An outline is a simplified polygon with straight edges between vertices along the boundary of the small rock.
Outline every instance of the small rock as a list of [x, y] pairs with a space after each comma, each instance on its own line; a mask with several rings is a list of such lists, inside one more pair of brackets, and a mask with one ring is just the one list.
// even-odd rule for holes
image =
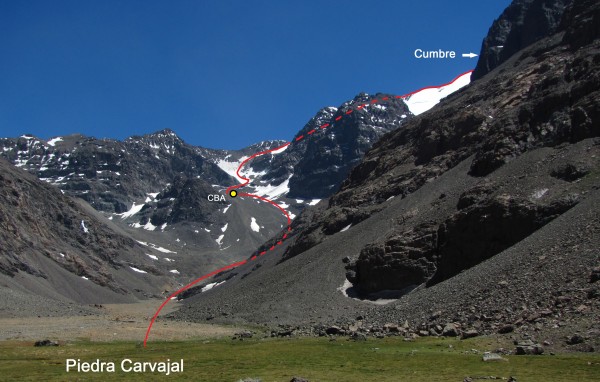
[[479, 336], [479, 332], [477, 330], [473, 329], [471, 329], [464, 331], [462, 334], [462, 338], [465, 339], [471, 338]]
[[349, 337], [353, 340], [356, 341], [367, 341], [367, 337], [365, 334], [356, 332], [355, 333], [351, 333], [353, 334]]
[[56, 342], [47, 339], [45, 340], [40, 340], [35, 342], [34, 345], [36, 347], [56, 346], [58, 346], [60, 345]]
[[567, 339], [566, 343], [569, 345], [573, 345], [582, 343], [584, 342], [584, 338], [580, 335], [579, 334], [575, 334], [573, 335]]
[[499, 334], [505, 334], [510, 333], [514, 331], [514, 326], [512, 325], [503, 325], [498, 331]]
[[580, 305], [576, 308], [576, 310], [577, 312], [582, 313], [588, 311], [589, 309], [587, 305], [582, 304]]
[[482, 360], [485, 362], [504, 361], [508, 361], [507, 359], [503, 357], [499, 354], [490, 352], [485, 352], [482, 357]]
[[289, 381], [292, 382], [309, 382], [309, 380], [302, 377], [294, 377]]
[[594, 283], [600, 280], [600, 267], [597, 267], [593, 269], [589, 277], [589, 281], [590, 283]]
[[248, 338], [252, 338], [254, 333], [248, 330], [245, 330], [235, 333], [233, 339], [239, 339]]
[[326, 333], [329, 335], [335, 335], [342, 334], [342, 329], [339, 327], [334, 325], [332, 326], [331, 326], [326, 329]]

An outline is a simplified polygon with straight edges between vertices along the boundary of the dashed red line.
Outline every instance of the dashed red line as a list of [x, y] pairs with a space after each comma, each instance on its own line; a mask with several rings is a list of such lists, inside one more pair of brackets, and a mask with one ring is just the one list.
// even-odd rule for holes
[[[264, 250], [257, 255], [252, 256], [249, 260], [245, 260], [230, 264], [202, 276], [171, 294], [160, 306], [150, 321], [143, 344], [146, 347], [150, 332], [154, 323], [161, 311], [167, 303], [178, 295], [201, 281], [206, 279], [226, 270], [232, 269], [255, 260], [260, 256], [263, 256], [269, 252]], [[287, 142], [276, 148], [271, 149], [259, 152], [247, 158], [241, 162], [236, 172], [237, 176], [244, 181], [237, 185], [231, 186], [226, 189], [227, 196], [231, 190], [246, 186], [251, 180], [240, 174], [241, 169], [250, 161], [255, 158], [262, 155], [283, 149], [293, 142]], [[288, 237], [288, 233], [292, 231], [290, 215], [285, 209], [273, 201], [255, 194], [239, 193], [239, 195], [259, 199], [268, 203], [279, 209], [286, 217], [288, 226], [287, 231], [276, 244], [270, 247], [269, 251], [275, 250], [277, 246], [282, 244]], [[423, 90], [444, 87], [450, 85], [463, 76], [474, 71], [471, 70], [461, 74], [448, 83], [437, 86], [430, 86], [402, 95], [398, 95], [392, 98], [399, 99], [406, 98]], [[371, 99], [370, 104], [374, 104], [381, 101], [385, 101], [389, 100], [389, 96], [385, 96], [380, 99]], [[320, 126], [320, 129], [325, 129], [333, 125], [326, 123]], [[369, 105], [365, 103], [356, 107], [357, 111]], [[294, 140], [297, 142], [304, 139], [304, 135], [300, 135]], [[342, 114], [333, 119], [337, 122], [342, 119]], [[354, 109], [350, 109], [345, 112], [346, 116], [352, 113]], [[311, 136], [317, 129], [313, 129], [306, 134]]]

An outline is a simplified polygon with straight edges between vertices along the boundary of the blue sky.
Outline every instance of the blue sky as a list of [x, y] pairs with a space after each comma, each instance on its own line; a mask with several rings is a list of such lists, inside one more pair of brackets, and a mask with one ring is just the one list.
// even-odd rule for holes
[[417, 48], [479, 53], [481, 42], [492, 22], [511, 1], [507, 0], [419, 1], [249, 1], [184, 1], [99, 1], [0, 1], [0, 136], [17, 136], [28, 132], [43, 138], [74, 133], [121, 139], [170, 127], [188, 143], [214, 148], [240, 148], [265, 139], [290, 139], [321, 107], [338, 105], [360, 92], [403, 94], [421, 87], [443, 83], [474, 67], [477, 59], [417, 60], [412, 53]]

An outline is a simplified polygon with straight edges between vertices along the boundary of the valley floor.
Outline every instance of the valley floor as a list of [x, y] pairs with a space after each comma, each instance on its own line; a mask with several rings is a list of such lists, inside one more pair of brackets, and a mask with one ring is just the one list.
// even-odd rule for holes
[[[69, 342], [74, 340], [101, 341], [136, 341], [141, 342], [144, 338], [150, 319], [163, 300], [147, 300], [142, 302], [123, 304], [110, 304], [95, 306], [93, 312], [85, 315], [77, 315], [45, 317], [0, 318], [0, 340], [34, 341], [48, 339], [61, 342]], [[233, 335], [238, 329], [231, 327], [179, 321], [169, 321], [167, 325], [159, 320], [154, 324], [151, 340], [183, 340], [192, 338], [205, 337], [209, 338]], [[176, 302], [168, 303], [161, 314], [167, 314], [178, 306]]]
[[[273, 339], [257, 335], [243, 341], [226, 338], [176, 342], [156, 341], [143, 348], [136, 342], [119, 341], [107, 342], [72, 341], [57, 347], [33, 347], [32, 341], [0, 341], [0, 375], [7, 380], [41, 380], [52, 381], [75, 380], [150, 380], [238, 381], [247, 378], [263, 381], [289, 381], [296, 375], [310, 381], [422, 381], [507, 380], [511, 375], [518, 381], [600, 381], [600, 356], [596, 354], [564, 354], [533, 356], [505, 356], [505, 361], [482, 362], [482, 352], [510, 345], [494, 338], [484, 337], [461, 341], [456, 339], [424, 338], [410, 343], [399, 337], [354, 342], [343, 338], [307, 338]], [[118, 365], [114, 373], [65, 373], [66, 358], [77, 358], [90, 362], [95, 360], [112, 361], [119, 365], [122, 359], [130, 358], [134, 361], [184, 360], [184, 371], [167, 376], [157, 373], [123, 373]]]

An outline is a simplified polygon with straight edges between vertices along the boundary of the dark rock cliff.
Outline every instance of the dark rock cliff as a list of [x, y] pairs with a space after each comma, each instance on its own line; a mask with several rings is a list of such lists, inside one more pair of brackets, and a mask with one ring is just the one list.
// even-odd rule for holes
[[495, 20], [482, 44], [479, 60], [471, 78], [477, 80], [498, 66], [523, 48], [543, 38], [551, 35], [557, 30], [559, 23], [566, 8], [573, 0], [518, 0], [510, 4], [497, 20]]

